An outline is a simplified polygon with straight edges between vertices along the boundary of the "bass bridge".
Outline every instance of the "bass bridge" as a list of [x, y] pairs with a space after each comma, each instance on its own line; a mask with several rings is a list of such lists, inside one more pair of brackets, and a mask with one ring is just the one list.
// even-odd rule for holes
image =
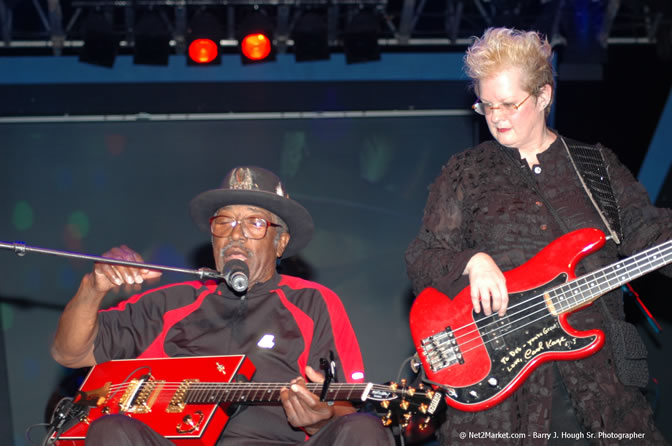
[[421, 353], [426, 359], [432, 371], [436, 372], [440, 370], [451, 366], [455, 364], [464, 364], [463, 356], [450, 326], [435, 334], [421, 340]]

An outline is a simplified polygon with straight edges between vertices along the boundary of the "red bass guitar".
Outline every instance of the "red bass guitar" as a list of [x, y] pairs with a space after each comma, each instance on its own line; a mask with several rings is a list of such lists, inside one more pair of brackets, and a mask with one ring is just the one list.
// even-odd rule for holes
[[606, 240], [604, 233], [596, 229], [580, 229], [558, 238], [523, 265], [504, 273], [509, 295], [509, 303], [506, 316], [475, 314], [468, 286], [453, 299], [432, 288], [427, 288], [417, 296], [410, 313], [410, 325], [413, 341], [427, 377], [442, 387], [448, 404], [460, 410], [475, 411], [487, 409], [501, 402], [517, 389], [531, 372], [542, 363], [553, 360], [571, 360], [585, 357], [598, 351], [604, 343], [604, 333], [599, 330], [576, 331], [567, 323], [568, 314], [591, 303], [605, 293], [672, 262], [672, 240], [578, 278], [574, 274], [576, 266], [583, 258], [601, 248]]
[[[92, 367], [56, 432], [52, 432], [50, 440], [59, 446], [72, 445], [83, 446], [90, 423], [107, 414], [122, 414], [140, 420], [177, 445], [194, 446], [213, 446], [229, 419], [226, 409], [231, 404], [267, 404], [279, 402], [281, 389], [290, 383], [230, 382], [239, 379], [249, 381], [256, 370], [251, 361], [243, 355], [233, 356], [221, 356], [118, 360], [106, 362]], [[400, 424], [407, 423], [413, 412], [425, 414], [424, 424], [434, 414], [443, 398], [441, 394], [430, 389], [417, 389], [395, 385], [378, 385], [370, 383], [330, 383], [324, 400], [331, 401], [375, 402], [383, 409], [383, 424], [391, 424], [393, 414], [401, 419]], [[322, 392], [322, 383], [307, 383], [308, 389], [319, 396]], [[395, 401], [398, 407], [391, 407]]]

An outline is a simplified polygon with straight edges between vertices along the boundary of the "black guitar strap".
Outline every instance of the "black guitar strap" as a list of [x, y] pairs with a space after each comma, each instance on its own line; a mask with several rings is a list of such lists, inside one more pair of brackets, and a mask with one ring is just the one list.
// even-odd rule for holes
[[[618, 207], [608, 174], [605, 161], [601, 151], [598, 147], [584, 145], [571, 140], [567, 143], [564, 138], [558, 136], [566, 149], [570, 160], [584, 189], [615, 243], [619, 244], [622, 237], [622, 231]], [[568, 228], [537, 186], [536, 182], [528, 172], [520, 171], [521, 175], [527, 183], [535, 192], [556, 220], [564, 234], [570, 232]], [[527, 167], [526, 163], [521, 163], [515, 159], [511, 151], [500, 144], [503, 153], [512, 161], [523, 169]]]
[[567, 143], [564, 138], [560, 137], [576, 172], [587, 194], [601, 218], [615, 243], [619, 245], [622, 238], [622, 230], [618, 207], [608, 174], [602, 152], [599, 147], [585, 145], [571, 140]]

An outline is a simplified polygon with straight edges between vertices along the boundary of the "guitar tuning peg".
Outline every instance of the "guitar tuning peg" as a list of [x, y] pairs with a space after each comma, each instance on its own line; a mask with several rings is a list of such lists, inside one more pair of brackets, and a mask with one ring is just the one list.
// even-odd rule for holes
[[426, 414], [428, 410], [429, 406], [425, 403], [421, 403], [418, 407], [418, 411], [422, 413], [422, 414]]
[[407, 392], [410, 396], [414, 396], [416, 391], [413, 387], [409, 387], [407, 390]]
[[399, 390], [398, 389], [398, 384], [395, 382], [391, 382], [389, 386], [393, 391]]
[[402, 415], [404, 416], [402, 416], [405, 421], [410, 421], [410, 420], [412, 416], [412, 414], [408, 412], [407, 412]]
[[427, 390], [426, 394], [428, 399], [431, 400], [432, 400], [435, 394], [436, 393], [432, 390]]
[[407, 381], [404, 377], [402, 380], [401, 378], [401, 383], [402, 387], [406, 387]]
[[410, 403], [406, 400], [404, 399], [399, 403], [400, 407], [404, 410], [408, 410], [408, 408], [410, 405]]
[[384, 409], [388, 409], [390, 405], [390, 401], [389, 400], [385, 400], [380, 403], [380, 404]]
[[419, 422], [418, 427], [420, 431], [423, 431], [428, 428], [431, 421], [431, 417], [429, 416], [423, 420]]
[[386, 426], [386, 427], [391, 425], [392, 423], [392, 418], [391, 420], [392, 412], [390, 411], [388, 411], [386, 415], [381, 419], [383, 425]]

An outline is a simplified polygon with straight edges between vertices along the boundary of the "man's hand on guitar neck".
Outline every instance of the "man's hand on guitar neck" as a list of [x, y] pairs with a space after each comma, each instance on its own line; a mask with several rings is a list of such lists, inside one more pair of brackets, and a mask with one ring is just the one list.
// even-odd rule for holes
[[[354, 406], [347, 402], [333, 402], [333, 404], [320, 401], [319, 397], [306, 388], [306, 380], [302, 377], [298, 377], [290, 382], [290, 387], [282, 390], [280, 396], [288, 421], [293, 427], [303, 429], [310, 435], [315, 434], [335, 416], [340, 416], [355, 412]], [[305, 370], [307, 378], [312, 382], [320, 383], [324, 381], [323, 375], [307, 365]]]
[[469, 280], [471, 293], [471, 299], [476, 313], [480, 313], [482, 307], [485, 314], [489, 315], [493, 312], [497, 312], [501, 316], [505, 315], [509, 300], [506, 285], [506, 280], [502, 272], [491, 257], [485, 253], [480, 252], [473, 255], [467, 264], [463, 273], [469, 276]]

